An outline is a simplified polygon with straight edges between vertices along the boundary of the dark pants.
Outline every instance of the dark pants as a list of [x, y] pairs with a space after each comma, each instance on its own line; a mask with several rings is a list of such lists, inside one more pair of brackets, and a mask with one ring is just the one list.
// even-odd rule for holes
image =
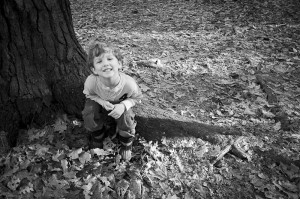
[[96, 102], [92, 100], [88, 99], [87, 98], [84, 109], [82, 112], [84, 122], [84, 126], [87, 130], [91, 132], [95, 132], [100, 130], [112, 128], [115, 129], [115, 127], [117, 128], [117, 132], [119, 136], [125, 138], [129, 138], [134, 137], [135, 133], [136, 122], [134, 118], [135, 115], [131, 109], [130, 109], [126, 111], [117, 119], [115, 119], [109, 116], [108, 115], [110, 111], [108, 111]]

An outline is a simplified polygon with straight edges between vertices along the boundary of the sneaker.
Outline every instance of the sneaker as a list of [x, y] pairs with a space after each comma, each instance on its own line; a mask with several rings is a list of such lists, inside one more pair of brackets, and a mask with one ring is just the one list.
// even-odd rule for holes
[[128, 161], [130, 161], [132, 157], [132, 144], [131, 142], [130, 146], [126, 146], [122, 145], [120, 149], [120, 154], [123, 160], [127, 162]]
[[121, 144], [120, 150], [120, 154], [123, 160], [128, 161], [130, 161], [132, 157], [132, 147], [134, 139], [134, 136], [128, 137], [123, 137], [119, 135], [119, 139]]

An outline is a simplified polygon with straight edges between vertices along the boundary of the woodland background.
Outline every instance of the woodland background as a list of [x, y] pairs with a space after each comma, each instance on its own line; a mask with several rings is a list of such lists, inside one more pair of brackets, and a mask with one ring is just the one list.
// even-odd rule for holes
[[[145, 96], [145, 107], [137, 110], [142, 124], [158, 122], [157, 129], [166, 129], [164, 133], [156, 130], [153, 125], [139, 127], [140, 136], [134, 146], [134, 157], [130, 163], [125, 163], [116, 158], [117, 150], [116, 144], [107, 139], [103, 149], [88, 150], [88, 140], [79, 118], [59, 113], [54, 123], [50, 122], [39, 128], [33, 125], [22, 131], [17, 146], [1, 156], [0, 194], [4, 198], [164, 198], [168, 199], [185, 198], [288, 198], [297, 199], [300, 195], [300, 97], [300, 2], [295, 0], [264, 0], [260, 1], [230, 0], [191, 1], [175, 0], [130, 0], [122, 1], [70, 0], [74, 28], [78, 41], [85, 48], [89, 40], [96, 37], [115, 44], [120, 48], [126, 57], [124, 71], [135, 77]], [[145, 115], [151, 115], [155, 119], [141, 120]], [[163, 126], [164, 122], [172, 125]]]

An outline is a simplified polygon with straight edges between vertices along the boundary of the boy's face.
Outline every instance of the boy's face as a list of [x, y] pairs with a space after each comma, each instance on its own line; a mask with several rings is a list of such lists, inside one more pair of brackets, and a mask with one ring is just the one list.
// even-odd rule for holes
[[99, 56], [94, 58], [93, 62], [94, 68], [92, 68], [92, 72], [104, 78], [110, 78], [115, 76], [119, 74], [118, 71], [119, 67], [120, 69], [122, 65], [121, 64], [115, 56], [111, 53], [104, 53]]

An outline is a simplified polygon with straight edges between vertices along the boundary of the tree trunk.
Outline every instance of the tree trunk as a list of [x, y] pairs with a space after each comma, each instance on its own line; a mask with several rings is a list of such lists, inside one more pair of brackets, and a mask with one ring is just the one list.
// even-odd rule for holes
[[1, 26], [0, 33], [0, 61], [1, 65], [0, 70], [0, 129], [10, 132], [10, 137], [15, 137], [16, 129], [22, 124], [29, 124], [34, 121], [40, 124], [46, 123], [51, 115], [54, 107], [63, 107], [66, 112], [70, 114], [79, 114], [82, 109], [84, 102], [84, 96], [82, 93], [84, 80], [88, 73], [85, 64], [86, 55], [76, 38], [73, 27], [70, 5], [68, 0], [0, 0], [0, 22]]

